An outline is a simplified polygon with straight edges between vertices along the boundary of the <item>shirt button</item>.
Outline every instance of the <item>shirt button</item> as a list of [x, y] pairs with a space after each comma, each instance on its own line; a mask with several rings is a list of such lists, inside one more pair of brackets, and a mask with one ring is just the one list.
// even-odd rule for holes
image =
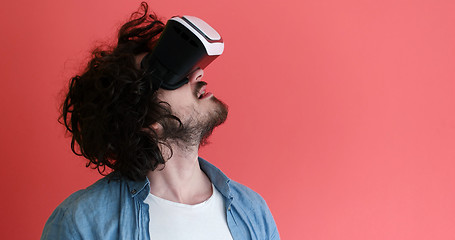
[[136, 194], [137, 192], [136, 188], [135, 190], [134, 188], [131, 192], [131, 194]]
[[229, 212], [231, 209], [231, 207], [228, 207]]

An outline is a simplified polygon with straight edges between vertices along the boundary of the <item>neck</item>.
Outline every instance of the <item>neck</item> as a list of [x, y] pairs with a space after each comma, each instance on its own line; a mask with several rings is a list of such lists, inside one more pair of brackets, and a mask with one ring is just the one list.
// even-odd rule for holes
[[[154, 171], [150, 171], [147, 176], [150, 182], [150, 192], [154, 195], [167, 200], [180, 203], [189, 204], [195, 204], [200, 203], [206, 200], [211, 196], [212, 192], [211, 182], [205, 174], [200, 168], [198, 158], [198, 146], [187, 147], [183, 148], [171, 143], [171, 145], [173, 152], [172, 157], [166, 162], [165, 166], [160, 166]], [[168, 153], [162, 151], [164, 156], [168, 155]]]

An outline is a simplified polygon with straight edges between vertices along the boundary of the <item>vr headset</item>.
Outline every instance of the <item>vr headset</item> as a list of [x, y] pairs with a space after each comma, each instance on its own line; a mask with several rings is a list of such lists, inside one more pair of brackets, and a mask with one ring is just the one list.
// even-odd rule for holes
[[198, 68], [204, 69], [208, 65], [223, 52], [224, 48], [223, 40], [218, 32], [205, 22], [197, 17], [187, 16], [176, 16], [169, 19], [154, 49], [142, 59], [141, 66], [149, 76], [153, 84], [154, 89], [162, 88], [169, 90], [176, 89], [189, 82], [187, 77], [190, 73]]

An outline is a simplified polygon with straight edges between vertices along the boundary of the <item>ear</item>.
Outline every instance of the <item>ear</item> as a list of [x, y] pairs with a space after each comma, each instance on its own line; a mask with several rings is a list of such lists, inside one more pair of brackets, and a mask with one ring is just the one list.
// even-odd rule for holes
[[163, 131], [163, 127], [160, 123], [156, 122], [154, 123], [150, 126], [158, 135], [161, 135]]
[[151, 124], [149, 128], [143, 128], [143, 131], [147, 132], [151, 134], [152, 133], [151, 131], [152, 129], [154, 133], [152, 134], [157, 134], [158, 136], [162, 134], [163, 129], [162, 125], [157, 122], [156, 122], [152, 124]]

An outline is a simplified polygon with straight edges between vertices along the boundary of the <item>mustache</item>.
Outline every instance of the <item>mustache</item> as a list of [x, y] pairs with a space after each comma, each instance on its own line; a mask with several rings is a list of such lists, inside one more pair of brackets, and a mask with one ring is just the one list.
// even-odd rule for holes
[[198, 94], [202, 87], [203, 87], [208, 84], [206, 83], [208, 82], [200, 81], [196, 83], [196, 87], [194, 89], [193, 95], [194, 94], [197, 99], [198, 95]]

